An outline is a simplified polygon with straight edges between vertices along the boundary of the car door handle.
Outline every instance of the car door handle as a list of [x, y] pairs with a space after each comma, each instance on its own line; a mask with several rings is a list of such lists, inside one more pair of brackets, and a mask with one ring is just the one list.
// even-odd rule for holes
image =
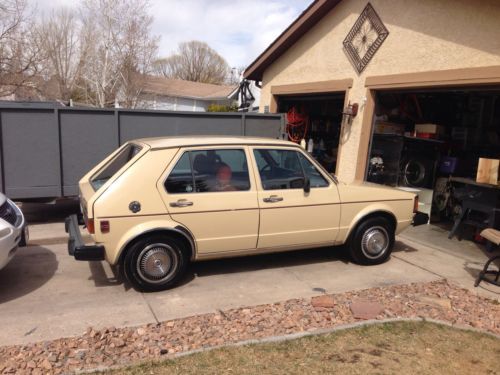
[[281, 201], [283, 201], [283, 198], [276, 195], [271, 195], [270, 197], [264, 198], [263, 199], [264, 202], [269, 203], [273, 203]]
[[171, 202], [170, 205], [172, 207], [183, 207], [192, 206], [193, 204], [194, 203], [185, 199], [179, 199], [179, 200], [175, 202]]

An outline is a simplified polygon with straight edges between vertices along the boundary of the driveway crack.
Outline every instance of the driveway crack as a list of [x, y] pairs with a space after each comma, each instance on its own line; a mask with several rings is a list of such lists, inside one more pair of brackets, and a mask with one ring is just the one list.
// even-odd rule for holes
[[445, 276], [430, 270], [417, 264], [407, 260], [399, 257], [399, 256], [392, 254], [392, 258], [393, 257], [401, 261], [418, 268], [441, 278], [446, 278]]
[[142, 296], [149, 309], [155, 320], [158, 325], [160, 323], [152, 307], [146, 297], [144, 293], [141, 293]]

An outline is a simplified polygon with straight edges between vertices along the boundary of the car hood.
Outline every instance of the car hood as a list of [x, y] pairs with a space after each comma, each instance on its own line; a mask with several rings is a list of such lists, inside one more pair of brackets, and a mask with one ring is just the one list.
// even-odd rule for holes
[[339, 182], [338, 186], [341, 202], [379, 201], [386, 200], [413, 200], [415, 196], [414, 193], [390, 187], [363, 181], [355, 181], [348, 184], [347, 183]]

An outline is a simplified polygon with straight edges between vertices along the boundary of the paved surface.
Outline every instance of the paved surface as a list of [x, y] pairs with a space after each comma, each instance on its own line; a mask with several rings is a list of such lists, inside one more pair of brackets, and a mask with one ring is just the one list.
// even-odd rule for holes
[[11, 263], [0, 272], [0, 320], [2, 324], [1, 345], [31, 342], [81, 334], [88, 327], [133, 326], [235, 307], [256, 305], [327, 293], [335, 293], [387, 285], [430, 281], [445, 277], [462, 286], [493, 298], [499, 298], [498, 287], [484, 285], [474, 290], [473, 282], [486, 257], [479, 246], [467, 241], [447, 240], [445, 231], [433, 226], [425, 226], [410, 229], [398, 239], [392, 259], [383, 265], [368, 267], [358, 266], [350, 262], [342, 248], [330, 248], [200, 263], [194, 264], [180, 287], [169, 291], [147, 294], [138, 293], [116, 277], [112, 269], [105, 262], [78, 262], [67, 256], [63, 223], [58, 222], [31, 226], [31, 246], [21, 249]]

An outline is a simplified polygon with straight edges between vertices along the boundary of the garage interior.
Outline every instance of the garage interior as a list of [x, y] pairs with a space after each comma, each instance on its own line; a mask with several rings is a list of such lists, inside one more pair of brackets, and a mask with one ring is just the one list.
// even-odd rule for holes
[[286, 113], [287, 133], [289, 139], [298, 143], [303, 139], [306, 143], [305, 147], [312, 156], [321, 163], [324, 168], [329, 172], [335, 172], [339, 142], [343, 108], [345, 96], [344, 92], [334, 93], [307, 95], [292, 95], [280, 96], [277, 98], [278, 104], [278, 112]]
[[[500, 154], [500, 87], [479, 87], [407, 90], [385, 90], [375, 92], [375, 109], [371, 142], [365, 180], [415, 192], [419, 195], [420, 205], [419, 210], [428, 213], [432, 222], [449, 223], [459, 218], [472, 225], [477, 231], [487, 226], [498, 226], [500, 218], [500, 187], [497, 182], [498, 178], [498, 161]], [[480, 158], [493, 159], [492, 176], [496, 181], [485, 183], [478, 182], [478, 166]]]

